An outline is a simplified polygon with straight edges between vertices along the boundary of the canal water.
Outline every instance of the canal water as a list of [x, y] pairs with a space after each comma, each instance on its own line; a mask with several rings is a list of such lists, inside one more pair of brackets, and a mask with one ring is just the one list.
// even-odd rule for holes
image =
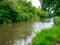
[[0, 45], [28, 45], [28, 43], [30, 43], [32, 38], [32, 34], [34, 37], [34, 34], [33, 33], [38, 31], [42, 31], [40, 30], [46, 28], [51, 28], [53, 26], [54, 22], [54, 18], [47, 18], [45, 19], [40, 20], [42, 21], [34, 22], [22, 22], [18, 23], [6, 24], [0, 24]]

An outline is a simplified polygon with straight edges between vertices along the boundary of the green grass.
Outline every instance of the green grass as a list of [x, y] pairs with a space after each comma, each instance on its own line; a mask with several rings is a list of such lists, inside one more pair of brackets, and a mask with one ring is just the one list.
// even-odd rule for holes
[[[56, 18], [55, 16], [55, 20], [56, 24], [51, 28], [43, 29], [42, 31], [35, 33], [35, 35], [32, 40], [32, 45], [54, 45], [56, 43], [60, 43], [60, 23], [57, 23], [60, 22], [59, 20], [60, 18], [60, 17], [58, 17]], [[57, 21], [57, 20], [58, 20], [58, 21]]]
[[56, 42], [60, 42], [60, 24], [59, 26], [55, 26], [52, 28], [48, 29], [44, 29], [40, 32], [37, 32], [36, 34], [36, 38], [35, 36], [32, 40], [32, 45], [51, 45], [55, 43]]

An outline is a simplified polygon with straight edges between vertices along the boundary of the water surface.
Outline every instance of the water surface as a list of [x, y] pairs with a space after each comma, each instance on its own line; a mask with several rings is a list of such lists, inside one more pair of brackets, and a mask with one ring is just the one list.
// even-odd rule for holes
[[53, 22], [53, 18], [48, 18], [46, 19], [42, 19], [41, 21], [35, 22], [22, 22], [9, 24], [0, 24], [0, 45], [28, 45], [29, 42], [31, 42], [32, 34], [33, 36], [33, 31], [37, 32], [35, 31], [41, 31], [41, 29], [47, 28], [51, 28], [51, 27], [54, 23]]

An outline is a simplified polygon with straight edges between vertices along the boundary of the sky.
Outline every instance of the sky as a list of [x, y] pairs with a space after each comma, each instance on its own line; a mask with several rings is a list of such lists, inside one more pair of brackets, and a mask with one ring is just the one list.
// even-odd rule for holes
[[[39, 0], [32, 0], [32, 5], [36, 7], [39, 7], [40, 5], [40, 4]], [[30, 1], [31, 0], [29, 0], [29, 1]]]
[[39, 0], [32, 0], [32, 5], [36, 6], [36, 7], [40, 6], [40, 4]]

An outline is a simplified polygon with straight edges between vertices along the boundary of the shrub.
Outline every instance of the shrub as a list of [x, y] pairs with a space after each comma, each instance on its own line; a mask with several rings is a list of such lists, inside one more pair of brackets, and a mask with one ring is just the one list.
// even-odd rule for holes
[[55, 24], [60, 24], [60, 16], [56, 16], [54, 19]]
[[0, 2], [0, 23], [5, 23], [10, 22], [8, 23], [12, 22], [25, 21], [29, 21], [27, 20], [31, 21], [40, 20], [40, 16], [42, 19], [44, 17], [48, 17], [49, 16], [47, 12], [44, 11], [39, 8], [37, 8], [33, 6], [32, 5], [31, 1], [28, 2], [27, 0], [2, 0], [2, 2]]

